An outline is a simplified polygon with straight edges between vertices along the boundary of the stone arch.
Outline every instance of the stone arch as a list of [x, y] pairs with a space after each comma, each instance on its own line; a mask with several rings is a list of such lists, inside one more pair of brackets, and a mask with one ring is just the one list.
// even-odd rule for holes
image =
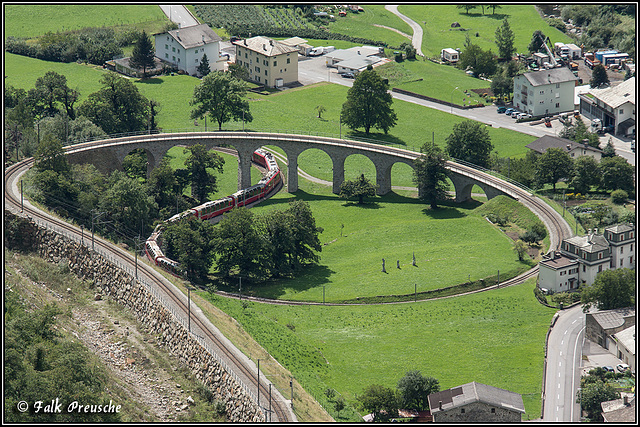
[[333, 157], [326, 151], [319, 147], [308, 147], [301, 151], [298, 158], [299, 162], [298, 163], [300, 169], [317, 179], [331, 183], [333, 178]]
[[145, 146], [137, 146], [134, 145], [130, 146], [124, 146], [128, 148], [128, 150], [122, 150], [118, 158], [120, 168], [118, 169], [123, 170], [124, 160], [127, 156], [135, 151], [142, 150], [146, 155], [146, 178], [149, 179], [154, 168], [158, 165], [161, 158], [157, 159], [155, 154]]
[[483, 190], [488, 200], [505, 193], [486, 184], [465, 176], [453, 173], [449, 173], [448, 175], [454, 186], [455, 190], [455, 202], [461, 203], [472, 199], [472, 191], [475, 184]]
[[414, 189], [417, 187], [413, 181], [413, 172], [414, 168], [413, 163], [414, 162], [397, 159], [391, 164], [390, 171], [390, 184], [392, 187], [404, 187]]
[[[339, 193], [340, 186], [344, 180], [355, 180], [362, 174], [372, 182], [379, 185], [380, 183], [380, 171], [378, 166], [368, 153], [358, 152], [353, 153], [348, 153], [344, 156], [343, 165], [343, 178], [334, 193]], [[380, 188], [376, 191], [380, 194]], [[336, 184], [334, 181], [334, 188]]]

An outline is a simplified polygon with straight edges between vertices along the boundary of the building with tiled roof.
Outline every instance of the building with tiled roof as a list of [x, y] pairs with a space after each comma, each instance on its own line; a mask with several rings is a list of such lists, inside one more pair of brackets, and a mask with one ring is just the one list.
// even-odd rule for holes
[[519, 111], [528, 113], [534, 116], [538, 116], [553, 115], [561, 112], [574, 111], [574, 93], [577, 79], [567, 67], [560, 68], [546, 69], [538, 71], [525, 73], [514, 77], [513, 104]]
[[617, 399], [612, 401], [602, 402], [601, 405], [603, 411], [602, 415], [605, 422], [622, 423], [628, 423], [635, 424], [636, 420], [636, 407], [635, 396], [630, 397], [625, 395], [621, 399]]
[[636, 78], [632, 77], [615, 86], [603, 89], [592, 89], [588, 92], [579, 95], [580, 101], [580, 113], [587, 118], [592, 119], [596, 118], [600, 119], [604, 127], [613, 126], [616, 135], [626, 135], [635, 134], [635, 125], [636, 119], [635, 110], [636, 106], [635, 102], [636, 98]]
[[163, 33], [154, 34], [155, 40], [155, 56], [174, 65], [180, 70], [185, 71], [191, 75], [198, 75], [197, 69], [201, 62], [204, 55], [206, 54], [209, 65], [210, 71], [223, 70], [225, 61], [220, 56], [220, 47], [219, 43], [222, 39], [206, 24], [201, 24], [192, 26], [180, 28]]
[[577, 143], [571, 140], [565, 138], [561, 138], [549, 135], [544, 135], [525, 146], [538, 154], [543, 154], [550, 148], [558, 148], [568, 153], [571, 158], [575, 159], [581, 156], [591, 156], [600, 161], [603, 151], [598, 148], [593, 147], [585, 143]]
[[584, 285], [589, 285], [593, 283], [600, 272], [610, 269], [626, 268], [635, 269], [635, 226], [631, 223], [613, 225], [605, 228], [603, 234], [598, 234], [598, 229], [590, 230], [586, 236], [575, 236], [563, 240], [559, 250], [544, 256], [539, 265], [538, 285], [541, 289], [555, 293], [575, 290]]
[[270, 87], [281, 87], [298, 81], [298, 48], [274, 40], [266, 37], [257, 36], [248, 39], [244, 39], [233, 42], [236, 47], [236, 63], [246, 68], [249, 74], [249, 79], [263, 85]]
[[504, 422], [520, 422], [525, 410], [522, 398], [520, 394], [503, 389], [479, 383], [476, 381], [428, 395], [429, 406], [434, 422], [485, 422], [489, 423]]

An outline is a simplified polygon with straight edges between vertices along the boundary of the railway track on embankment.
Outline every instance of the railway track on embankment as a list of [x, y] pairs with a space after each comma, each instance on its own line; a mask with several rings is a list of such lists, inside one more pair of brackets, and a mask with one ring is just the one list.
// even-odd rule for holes
[[[137, 268], [134, 256], [118, 246], [96, 236], [93, 240], [95, 251], [106, 256], [128, 272], [137, 271], [139, 281], [148, 285], [155, 286], [164, 297], [160, 299], [175, 316], [182, 316], [181, 323], [188, 324], [185, 320], [190, 313], [190, 324], [192, 333], [205, 342], [214, 355], [251, 395], [254, 401], [258, 402], [269, 421], [278, 422], [288, 422], [297, 421], [285, 399], [275, 387], [269, 387], [264, 375], [260, 375], [259, 388], [258, 384], [257, 367], [236, 348], [208, 321], [201, 318], [196, 307], [192, 303], [189, 311], [187, 297], [154, 268], [144, 262], [137, 262]], [[27, 199], [22, 202], [17, 183], [21, 175], [33, 165], [33, 159], [27, 159], [5, 169], [5, 184], [4, 188], [5, 208], [15, 214], [29, 218], [41, 225], [91, 247], [92, 243], [90, 237], [79, 228], [36, 208]], [[272, 414], [267, 413], [270, 407]]]

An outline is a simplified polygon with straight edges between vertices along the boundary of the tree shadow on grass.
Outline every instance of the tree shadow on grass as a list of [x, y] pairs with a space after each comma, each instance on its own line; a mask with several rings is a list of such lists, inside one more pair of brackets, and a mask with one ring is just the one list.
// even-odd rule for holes
[[384, 206], [380, 206], [380, 204], [374, 201], [373, 202], [371, 201], [360, 204], [358, 202], [348, 201], [342, 204], [342, 206], [347, 207], [358, 207], [362, 209], [377, 209], [384, 208]]
[[286, 294], [288, 290], [293, 290], [296, 292], [301, 292], [316, 288], [329, 283], [329, 278], [336, 272], [324, 265], [316, 265], [308, 265], [301, 271], [297, 273], [297, 276], [292, 278], [274, 278], [252, 286], [251, 293], [256, 296], [266, 298], [277, 299]]
[[136, 83], [153, 84], [159, 84], [163, 83], [163, 80], [159, 78], [151, 77], [149, 78], [142, 78], [137, 80]]

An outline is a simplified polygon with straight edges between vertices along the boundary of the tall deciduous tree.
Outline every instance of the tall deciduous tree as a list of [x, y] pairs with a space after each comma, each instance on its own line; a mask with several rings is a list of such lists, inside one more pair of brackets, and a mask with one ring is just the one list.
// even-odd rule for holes
[[79, 114], [88, 118], [108, 134], [139, 131], [147, 129], [149, 122], [150, 101], [142, 95], [130, 80], [124, 78], [112, 72], [108, 72], [99, 80], [103, 86], [98, 92], [90, 94], [86, 101], [79, 107]]
[[374, 421], [383, 421], [396, 416], [398, 411], [398, 398], [395, 391], [393, 389], [377, 384], [373, 384], [366, 387], [361, 394], [356, 397], [363, 409], [373, 414]]
[[318, 235], [323, 232], [323, 228], [317, 226], [310, 207], [305, 201], [292, 201], [285, 212], [292, 217], [291, 227], [293, 235], [294, 249], [295, 249], [293, 261], [296, 269], [307, 263], [313, 263], [318, 262], [319, 258], [318, 252], [322, 251], [322, 247]]
[[183, 221], [168, 225], [165, 231], [164, 237], [167, 243], [170, 258], [178, 261], [185, 272], [188, 279], [196, 283], [203, 283], [206, 279], [209, 269], [212, 265], [214, 256], [213, 251], [212, 239], [214, 234], [214, 225], [207, 221]]
[[439, 381], [432, 377], [425, 377], [418, 370], [407, 371], [404, 377], [399, 380], [397, 388], [398, 388], [401, 406], [405, 409], [413, 409], [419, 411], [424, 411], [429, 409], [428, 396], [433, 393], [440, 391]]
[[532, 53], [540, 52], [543, 48], [543, 46], [546, 40], [546, 36], [542, 32], [541, 30], [537, 30], [533, 33], [531, 41], [528, 47], [529, 52]]
[[471, 4], [464, 4], [462, 5], [457, 5], [457, 8], [460, 9], [465, 9], [466, 14], [468, 15], [470, 10], [477, 8], [477, 5]]
[[485, 51], [475, 44], [471, 43], [460, 53], [460, 58], [456, 66], [464, 70], [469, 70], [474, 72], [476, 76], [489, 76], [495, 74], [497, 69], [497, 62], [491, 50]]
[[421, 148], [421, 154], [414, 162], [414, 173], [413, 180], [417, 185], [421, 199], [425, 200], [429, 204], [432, 209], [436, 209], [438, 200], [446, 200], [448, 196], [446, 161], [446, 154], [436, 145], [432, 142], [427, 141]]
[[191, 111], [191, 118], [195, 119], [204, 117], [207, 114], [218, 122], [219, 130], [222, 130], [222, 124], [231, 120], [238, 121], [243, 120], [251, 123], [253, 118], [249, 110], [249, 102], [244, 98], [248, 87], [246, 83], [235, 78], [230, 74], [220, 71], [214, 71], [204, 77], [199, 85], [194, 88], [194, 95], [190, 104], [196, 107]]
[[354, 197], [358, 198], [358, 204], [363, 204], [365, 197], [376, 196], [376, 185], [372, 183], [362, 174], [357, 180], [348, 180], [343, 182], [340, 187], [340, 197], [348, 199]]
[[484, 167], [488, 167], [490, 163], [490, 154], [493, 147], [489, 133], [484, 124], [470, 120], [466, 120], [453, 126], [453, 132], [446, 138], [447, 152], [451, 157], [475, 164]]
[[55, 115], [59, 110], [58, 104], [60, 103], [69, 117], [74, 120], [75, 116], [74, 105], [79, 96], [79, 92], [68, 87], [66, 76], [60, 74], [53, 71], [48, 71], [44, 76], [40, 77], [36, 80], [35, 87], [28, 92], [28, 98], [35, 115], [41, 117], [50, 117]]
[[635, 305], [635, 295], [636, 287], [634, 270], [626, 269], [606, 270], [598, 274], [593, 284], [584, 288], [581, 295], [581, 302], [583, 306], [583, 311], [588, 311], [593, 304], [598, 310], [608, 310], [633, 306]]
[[216, 191], [217, 187], [217, 177], [206, 169], [210, 169], [221, 173], [223, 169], [224, 159], [213, 151], [207, 151], [205, 145], [197, 144], [190, 147], [185, 148], [184, 152], [190, 154], [184, 163], [188, 171], [191, 184], [192, 195], [202, 203], [207, 199], [207, 195]]
[[515, 35], [511, 29], [507, 18], [505, 17], [501, 25], [496, 28], [495, 35], [495, 41], [498, 48], [498, 53], [499, 57], [506, 60], [510, 60], [512, 55], [516, 50], [514, 44]]
[[143, 77], [146, 77], [146, 72], [147, 68], [152, 68], [155, 64], [155, 55], [152, 41], [143, 29], [138, 38], [132, 50], [132, 55], [129, 60], [130, 66], [137, 69], [142, 68], [143, 70]]
[[574, 161], [573, 174], [571, 180], [571, 185], [576, 193], [587, 194], [592, 186], [598, 186], [600, 179], [599, 164], [595, 158], [591, 156], [580, 156]]
[[587, 413], [590, 420], [596, 422], [603, 422], [601, 402], [604, 402], [614, 400], [620, 398], [619, 394], [611, 384], [606, 383], [601, 380], [586, 384], [582, 389], [578, 390], [577, 401]]
[[50, 170], [68, 176], [71, 170], [70, 166], [65, 155], [62, 142], [57, 138], [51, 134], [45, 134], [37, 148], [34, 161], [34, 167], [39, 171]]
[[539, 184], [552, 184], [555, 193], [556, 183], [562, 178], [571, 178], [572, 174], [572, 159], [566, 152], [558, 148], [549, 148], [546, 152], [541, 155], [537, 161], [536, 168], [537, 179]]
[[391, 107], [393, 100], [392, 96], [388, 93], [389, 85], [372, 69], [367, 69], [358, 74], [352, 86], [347, 93], [347, 101], [342, 105], [341, 118], [342, 122], [353, 129], [364, 127], [366, 134], [369, 134], [371, 127], [382, 129], [385, 133], [396, 124], [397, 118], [396, 114]]
[[601, 179], [601, 188], [610, 191], [621, 189], [626, 191], [630, 194], [635, 193], [634, 178], [634, 167], [626, 161], [627, 160], [617, 155], [615, 156], [601, 159], [600, 165]]

